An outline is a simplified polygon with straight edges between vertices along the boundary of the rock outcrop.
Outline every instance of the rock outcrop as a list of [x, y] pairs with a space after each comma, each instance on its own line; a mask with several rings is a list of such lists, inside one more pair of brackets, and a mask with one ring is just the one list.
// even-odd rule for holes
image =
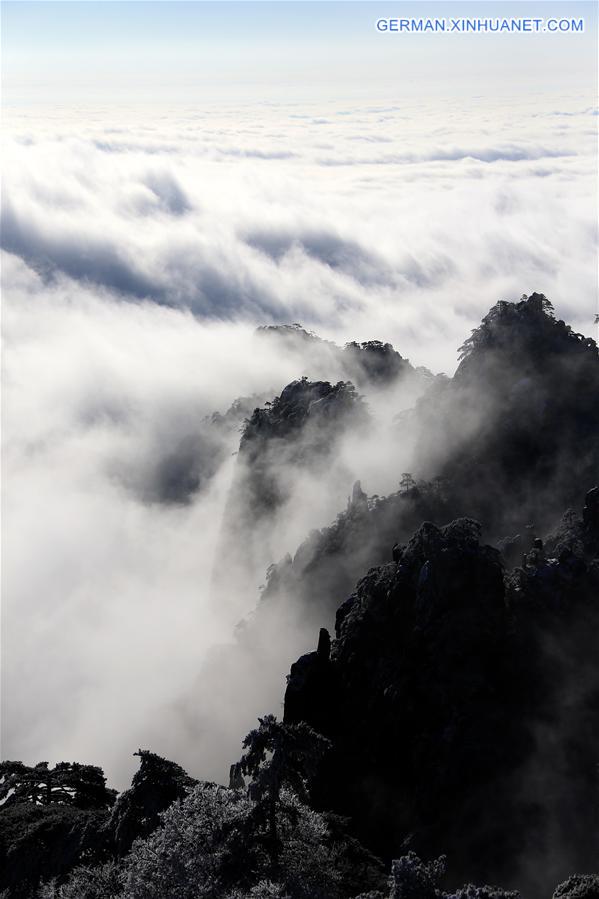
[[506, 575], [500, 552], [480, 541], [480, 526], [471, 519], [459, 519], [442, 528], [425, 522], [393, 561], [371, 570], [339, 609], [330, 659], [318, 652], [305, 655], [292, 666], [285, 698], [285, 721], [305, 721], [331, 739], [335, 749], [322, 770], [314, 795], [317, 803], [352, 817], [358, 835], [375, 851], [392, 858], [407, 839], [425, 858], [447, 851], [456, 882], [467, 877], [521, 887], [526, 896], [540, 896], [572, 870], [588, 870], [596, 858], [599, 817], [596, 747], [599, 736], [599, 662], [596, 651], [599, 628], [599, 560], [592, 558], [597, 532], [592, 524], [596, 490], [588, 494], [584, 520], [569, 516], [557, 536], [545, 541], [546, 552]]

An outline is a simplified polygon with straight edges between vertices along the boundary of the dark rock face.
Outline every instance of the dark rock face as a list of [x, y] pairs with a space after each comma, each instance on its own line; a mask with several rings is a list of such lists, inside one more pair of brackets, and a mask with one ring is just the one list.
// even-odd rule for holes
[[599, 555], [599, 543], [597, 537], [599, 534], [599, 488], [594, 488], [585, 496], [585, 504], [582, 517], [583, 527], [583, 541], [588, 553], [594, 554], [595, 556]]
[[[352, 817], [358, 835], [373, 849], [389, 858], [395, 855], [408, 837], [425, 858], [447, 851], [456, 882], [469, 878], [519, 885], [527, 896], [542, 896], [571, 870], [588, 870], [596, 857], [598, 824], [596, 744], [599, 737], [598, 562], [591, 559], [596, 531], [572, 517], [559, 535], [546, 541], [547, 552], [561, 546], [559, 558], [541, 556], [505, 578], [500, 552], [480, 543], [479, 525], [463, 518], [441, 528], [426, 522], [391, 563], [372, 569], [338, 611], [330, 662], [316, 652], [303, 657], [292, 667], [285, 699], [285, 720], [307, 722], [333, 740], [334, 751], [323, 769], [314, 794], [318, 803]], [[595, 501], [591, 491], [586, 508]], [[525, 857], [529, 870], [519, 867]]]
[[257, 624], [263, 613], [268, 614], [275, 604], [287, 603], [290, 615], [297, 614], [317, 628], [320, 624], [332, 625], [339, 602], [349, 593], [364, 570], [388, 561], [402, 546], [392, 547], [398, 539], [405, 542], [423, 520], [448, 518], [450, 506], [435, 484], [422, 484], [408, 491], [399, 491], [384, 497], [369, 497], [361, 488], [360, 482], [356, 482], [346, 508], [329, 527], [313, 531], [298, 548], [293, 557], [288, 556], [269, 569], [266, 585], [256, 611]]

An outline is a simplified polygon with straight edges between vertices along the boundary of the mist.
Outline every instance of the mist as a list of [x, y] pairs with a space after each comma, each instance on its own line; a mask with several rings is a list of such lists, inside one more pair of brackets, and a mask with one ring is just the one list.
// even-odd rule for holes
[[[550, 294], [559, 315], [587, 334], [592, 322], [595, 168], [591, 111], [583, 96], [497, 104], [485, 112], [477, 102], [357, 105], [338, 116], [331, 105], [160, 110], [11, 112], [3, 200], [4, 379], [3, 398], [3, 755], [28, 761], [72, 759], [101, 764], [115, 787], [127, 786], [140, 745], [181, 761], [192, 774], [223, 781], [240, 741], [257, 714], [279, 709], [290, 661], [316, 644], [315, 627], [277, 613], [264, 626], [262, 655], [238, 642], [238, 668], [220, 647], [232, 644], [236, 625], [254, 611], [268, 566], [295, 552], [311, 530], [329, 525], [346, 505], [356, 479], [370, 495], [396, 491], [401, 473], [419, 467], [413, 445], [396, 428], [396, 416], [412, 407], [425, 387], [357, 385], [370, 421], [366, 429], [347, 428], [332, 448], [325, 471], [279, 458], [277, 476], [287, 489], [285, 503], [245, 535], [228, 527], [232, 492], [240, 482], [239, 438], [244, 418], [296, 379], [349, 380], [332, 347], [316, 341], [293, 351], [255, 335], [257, 325], [296, 321], [339, 346], [350, 340], [387, 340], [414, 365], [453, 374], [459, 346], [493, 303], [535, 288]], [[240, 397], [250, 398], [237, 417], [214, 423]], [[218, 574], [241, 562], [224, 591]], [[250, 541], [260, 553], [246, 555]]]

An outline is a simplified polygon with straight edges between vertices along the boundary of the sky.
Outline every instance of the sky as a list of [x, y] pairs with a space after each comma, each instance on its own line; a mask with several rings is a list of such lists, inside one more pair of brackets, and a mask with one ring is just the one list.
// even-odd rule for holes
[[[169, 102], [193, 101], [218, 102], [224, 97], [249, 100], [289, 97], [300, 99], [366, 95], [374, 89], [399, 97], [442, 89], [451, 94], [469, 92], [474, 80], [479, 90], [506, 94], [525, 83], [527, 91], [565, 89], [593, 81], [596, 52], [596, 5], [591, 2], [425, 2], [399, 3], [377, 2], [211, 2], [12, 2], [3, 2], [3, 72], [4, 102], [156, 101], [157, 97]], [[546, 18], [555, 15], [585, 19], [585, 34], [442, 34], [379, 34], [374, 25], [378, 18], [396, 16], [458, 17], [463, 16], [505, 17], [526, 15]]]
[[[250, 394], [275, 396], [291, 379], [315, 372], [310, 364], [255, 348], [254, 329], [261, 324], [296, 321], [337, 343], [375, 338], [390, 342], [415, 364], [452, 374], [458, 348], [495, 302], [540, 290], [576, 331], [593, 336], [597, 296], [597, 115], [595, 3], [154, 3], [140, 2], [2, 3], [3, 93], [2, 274], [3, 302], [2, 755], [27, 761], [71, 759], [104, 765], [112, 784], [126, 787], [138, 746], [147, 746], [187, 765], [193, 775], [223, 779], [245, 732], [237, 717], [278, 711], [285, 679], [258, 684], [248, 708], [227, 708], [202, 739], [189, 721], [189, 692], [214, 644], [230, 640], [235, 624], [254, 607], [265, 572], [253, 570], [226, 610], [215, 607], [210, 595], [219, 531], [235, 467], [236, 431], [223, 438], [217, 475], [185, 505], [160, 499], [160, 478], [174, 461], [206, 452], [205, 417]], [[398, 452], [382, 439], [376, 455], [348, 449], [341, 468], [310, 502], [298, 492], [298, 515], [277, 529], [272, 562], [295, 550], [305, 533], [332, 522], [358, 477], [369, 494], [396, 489]], [[522, 15], [585, 17], [583, 35], [377, 35], [374, 20], [387, 15]], [[194, 700], [220, 713], [199, 684]], [[388, 417], [403, 411], [389, 398]]]

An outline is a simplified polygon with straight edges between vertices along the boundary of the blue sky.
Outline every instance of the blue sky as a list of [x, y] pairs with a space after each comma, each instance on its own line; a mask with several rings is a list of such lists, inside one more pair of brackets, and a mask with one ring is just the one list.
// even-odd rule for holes
[[[266, 97], [291, 88], [301, 96], [391, 89], [400, 82], [413, 92], [469, 91], [475, 83], [492, 92], [520, 91], [523, 80], [529, 90], [571, 88], [592, 83], [596, 61], [596, 4], [588, 2], [494, 2], [442, 3], [334, 2], [125, 2], [13, 2], [3, 2], [3, 78], [5, 102], [133, 101], [218, 99], [221, 95]], [[373, 25], [380, 16], [475, 16], [585, 17], [585, 35], [379, 35]]]

